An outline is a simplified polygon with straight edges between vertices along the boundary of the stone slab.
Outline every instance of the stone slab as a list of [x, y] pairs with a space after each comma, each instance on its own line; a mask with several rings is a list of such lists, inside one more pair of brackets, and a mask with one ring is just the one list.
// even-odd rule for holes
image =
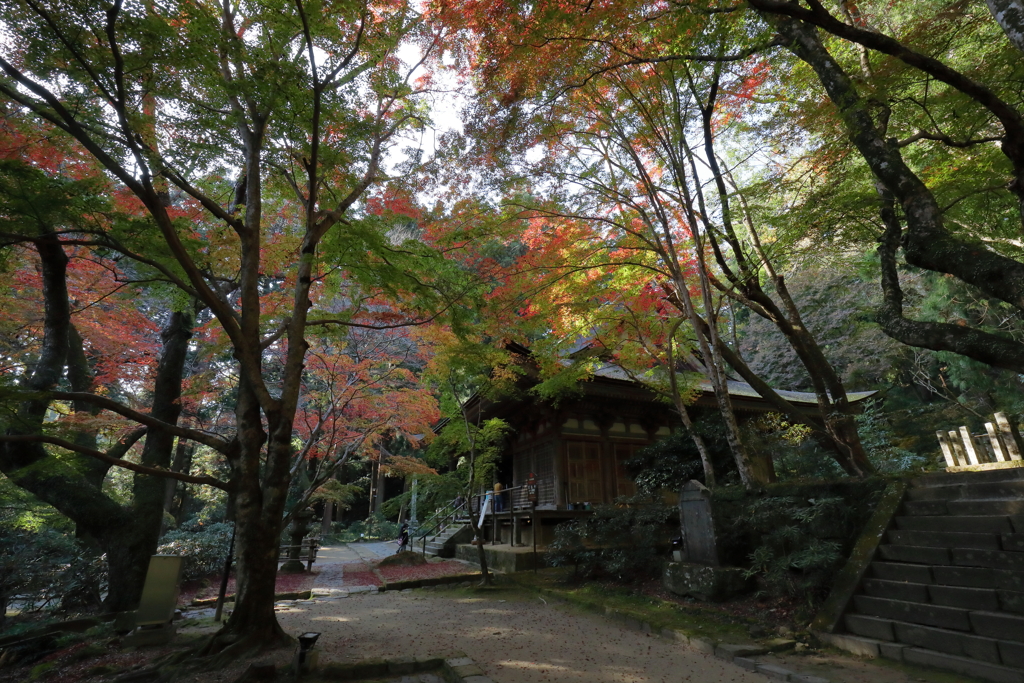
[[903, 661], [903, 652], [908, 646], [902, 643], [886, 643], [884, 642], [879, 644], [879, 654], [884, 658], [896, 661]]
[[759, 662], [755, 659], [747, 657], [734, 657], [732, 663], [745, 669], [752, 671], [756, 671]]
[[715, 649], [715, 655], [720, 658], [732, 661], [736, 657], [749, 657], [764, 654], [768, 652], [767, 648], [752, 644], [737, 644], [721, 643]]
[[794, 673], [790, 670], [773, 664], [758, 664], [756, 671], [764, 675], [773, 680], [786, 681], [790, 681], [790, 677]]

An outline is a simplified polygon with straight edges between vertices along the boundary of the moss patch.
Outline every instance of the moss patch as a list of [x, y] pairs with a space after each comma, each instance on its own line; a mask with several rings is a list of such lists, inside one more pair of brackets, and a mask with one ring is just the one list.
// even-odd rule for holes
[[751, 619], [730, 615], [714, 609], [696, 605], [686, 605], [646, 596], [629, 587], [618, 587], [588, 582], [580, 584], [568, 584], [564, 582], [566, 570], [548, 569], [536, 573], [521, 573], [513, 577], [517, 584], [539, 592], [541, 596], [564, 600], [585, 610], [649, 624], [653, 632], [659, 633], [664, 629], [678, 630], [690, 637], [702, 637], [717, 642], [750, 642], [749, 628], [758, 622]]

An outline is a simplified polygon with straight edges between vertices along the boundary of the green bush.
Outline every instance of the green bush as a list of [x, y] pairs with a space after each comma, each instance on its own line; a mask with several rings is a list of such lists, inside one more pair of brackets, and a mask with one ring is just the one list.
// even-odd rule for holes
[[55, 610], [64, 611], [90, 610], [99, 607], [106, 579], [104, 558], [84, 546], [69, 534], [51, 528], [43, 528], [32, 530], [7, 527], [0, 527], [0, 607], [5, 609], [9, 601], [16, 601], [22, 610], [33, 611]]
[[345, 543], [361, 541], [393, 540], [398, 536], [400, 527], [398, 523], [389, 521], [380, 513], [374, 513], [365, 520], [354, 522], [347, 526], [341, 523], [332, 523], [329, 541]]
[[597, 507], [593, 516], [578, 519], [557, 525], [553, 539], [545, 556], [548, 563], [554, 566], [573, 566], [575, 579], [607, 576], [623, 581], [645, 578], [659, 574], [661, 567], [659, 547], [664, 546], [673, 533], [671, 525], [676, 515], [675, 509], [649, 497], [620, 498], [616, 505]]
[[161, 554], [176, 554], [183, 556], [183, 579], [190, 580], [204, 577], [222, 570], [229, 549], [232, 530], [232, 524], [228, 523], [205, 524], [193, 521], [182, 524], [181, 528], [168, 532], [161, 540], [157, 552]]
[[733, 523], [760, 537], [760, 541], [749, 557], [751, 565], [747, 572], [747, 576], [755, 576], [759, 579], [763, 593], [774, 596], [802, 597], [811, 605], [827, 596], [835, 574], [844, 560], [843, 538], [851, 533], [852, 509], [842, 497], [828, 496], [806, 500], [788, 496], [767, 496], [753, 501]]

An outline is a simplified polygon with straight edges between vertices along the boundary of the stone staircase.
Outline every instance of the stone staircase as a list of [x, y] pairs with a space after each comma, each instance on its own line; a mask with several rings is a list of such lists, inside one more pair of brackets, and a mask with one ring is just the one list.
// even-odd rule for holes
[[455, 556], [455, 545], [460, 542], [467, 542], [472, 539], [472, 530], [468, 518], [461, 518], [455, 520], [435, 536], [428, 536], [425, 551], [425, 555], [450, 558]]
[[871, 642], [881, 656], [945, 669], [999, 683], [1024, 683], [1024, 467], [977, 472], [939, 473], [923, 476], [911, 481], [902, 505], [882, 539], [842, 622], [848, 632]]

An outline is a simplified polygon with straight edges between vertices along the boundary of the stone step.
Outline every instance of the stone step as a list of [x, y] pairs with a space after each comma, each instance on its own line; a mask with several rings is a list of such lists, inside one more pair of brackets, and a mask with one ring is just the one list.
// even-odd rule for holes
[[980, 611], [970, 611], [970, 620], [973, 632], [978, 635], [1019, 643], [1024, 643], [1024, 616], [1002, 612]]
[[908, 623], [939, 627], [957, 631], [969, 632], [973, 629], [969, 610], [959, 608], [874, 597], [866, 595], [855, 595], [854, 599], [855, 611], [859, 614]]
[[996, 683], [1024, 683], [1024, 671], [1004, 666], [983, 662], [967, 657], [958, 656], [923, 648], [908, 647], [902, 651], [903, 661], [910, 663], [953, 671], [963, 675], [972, 676]]
[[1013, 533], [1022, 527], [1016, 527], [1009, 516], [963, 516], [937, 515], [935, 516], [899, 516], [895, 517], [897, 529], [904, 531], [955, 532], [996, 534], [1006, 534]]
[[988, 588], [1015, 592], [1024, 591], [1024, 572], [982, 567], [936, 566], [928, 568], [934, 583], [943, 585]]
[[878, 547], [877, 552], [880, 560], [890, 562], [901, 562], [926, 565], [948, 565], [953, 563], [949, 549], [945, 548], [923, 547], [885, 544]]
[[[1001, 611], [1016, 614], [1024, 614], [1024, 592], [999, 587], [993, 575], [987, 576], [967, 577], [973, 585], [942, 585], [937, 582], [929, 584], [900, 580], [891, 580], [875, 578], [865, 578], [862, 585], [865, 594], [869, 596], [910, 602], [927, 603], [973, 610]], [[936, 568], [938, 576], [945, 576], [941, 570], [946, 568]], [[1012, 585], [1017, 585], [1021, 577], [1015, 576]], [[993, 572], [998, 570], [980, 570]], [[953, 579], [962, 578], [954, 575]]]
[[1024, 515], [1024, 499], [963, 499], [945, 502], [947, 514], [955, 516], [998, 515], [1017, 516]]
[[[950, 551], [953, 565], [973, 567], [985, 567], [1017, 571], [1024, 571], [1024, 552], [1018, 552], [961, 548], [955, 548]], [[937, 562], [934, 564], [951, 564], [945, 562]]]
[[869, 568], [870, 576], [877, 579], [900, 582], [912, 582], [922, 584], [933, 583], [932, 568], [924, 565], [896, 562], [874, 561]]
[[909, 546], [947, 548], [970, 548], [988, 550], [1001, 550], [1000, 537], [994, 534], [988, 534], [946, 531], [924, 531], [900, 530], [887, 532], [886, 538], [889, 544]]
[[849, 613], [844, 616], [844, 624], [849, 633], [881, 641], [894, 642], [895, 636], [892, 620], [878, 617], [853, 613]]
[[865, 578], [862, 585], [865, 594], [874, 597], [922, 603], [932, 602], [928, 591], [928, 585], [924, 584], [869, 578]]
[[887, 619], [854, 614], [849, 614], [843, 622], [850, 633], [882, 641], [896, 642], [911, 646], [925, 648], [999, 665], [1006, 664], [1002, 656], [1004, 650], [1009, 661], [1016, 661], [1020, 648], [1020, 644], [957, 631]]
[[910, 487], [907, 491], [907, 499], [911, 501], [949, 501], [965, 499], [1006, 499], [1021, 498], [1024, 494], [1024, 480], [999, 481], [974, 483], [972, 479], [970, 483], [960, 483], [943, 486]]
[[990, 470], [975, 472], [937, 472], [926, 474], [916, 478], [909, 483], [912, 488], [936, 487], [955, 485], [965, 483], [982, 483], [1024, 480], [1024, 468], [1006, 468], [1008, 469]]
[[[862, 642], [874, 645], [884, 657], [890, 652], [898, 652], [901, 660], [949, 670], [993, 681], [1024, 683], [1024, 645], [1013, 642], [909, 623], [851, 614], [846, 616], [845, 625], [854, 638], [863, 638]], [[912, 650], [916, 651], [915, 655], [906, 656]]]

